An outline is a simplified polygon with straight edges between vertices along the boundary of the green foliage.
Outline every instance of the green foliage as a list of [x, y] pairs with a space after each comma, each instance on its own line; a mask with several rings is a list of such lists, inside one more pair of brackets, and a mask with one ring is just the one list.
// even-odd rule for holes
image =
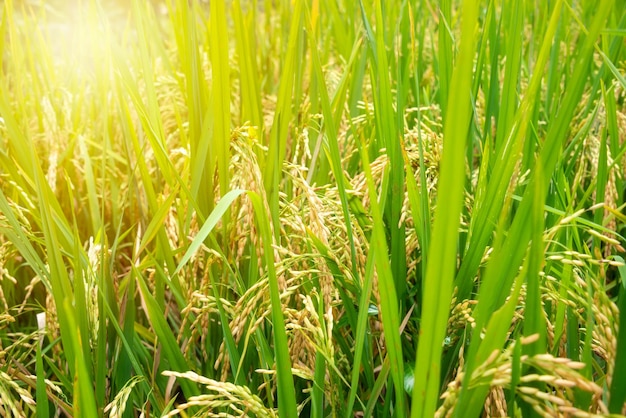
[[626, 268], [624, 261], [626, 118], [624, 40], [626, 24], [624, 1], [458, 1], [184, 0], [109, 2], [98, 0], [35, 2], [1, 1], [0, 50], [0, 413], [4, 416], [282, 416], [342, 417], [617, 416], [626, 412], [626, 330]]

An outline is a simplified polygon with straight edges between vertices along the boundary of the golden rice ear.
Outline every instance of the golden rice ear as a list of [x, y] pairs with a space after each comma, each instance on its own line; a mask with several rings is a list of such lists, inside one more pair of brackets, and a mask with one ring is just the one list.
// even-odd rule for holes
[[246, 416], [253, 414], [256, 416], [260, 416], [273, 418], [278, 416], [275, 410], [266, 407], [258, 396], [251, 393], [249, 387], [235, 385], [231, 383], [217, 381], [200, 376], [193, 372], [187, 372], [183, 373], [166, 371], [162, 374], [179, 379], [186, 379], [203, 386], [209, 393], [205, 395], [200, 395], [189, 398], [187, 401], [178, 405], [170, 412], [164, 416], [169, 417], [184, 414], [187, 409], [192, 408], [198, 409], [208, 416], [214, 411], [226, 407], [238, 416]]

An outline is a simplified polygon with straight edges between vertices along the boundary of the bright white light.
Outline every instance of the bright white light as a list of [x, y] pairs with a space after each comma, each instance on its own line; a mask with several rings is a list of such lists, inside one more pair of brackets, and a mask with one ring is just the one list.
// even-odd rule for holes
[[48, 21], [43, 28], [43, 33], [47, 36], [50, 48], [55, 64], [65, 70], [80, 75], [92, 75], [100, 69], [105, 68], [112, 47], [112, 31], [110, 27], [110, 21], [113, 14], [84, 5], [80, 7], [68, 7], [49, 14]]

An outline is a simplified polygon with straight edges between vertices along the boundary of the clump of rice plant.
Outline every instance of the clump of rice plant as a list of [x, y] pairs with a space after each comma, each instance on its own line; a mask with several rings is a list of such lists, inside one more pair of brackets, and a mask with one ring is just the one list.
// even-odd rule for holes
[[624, 65], [625, 6], [623, 1], [434, 1], [202, 0], [42, 2], [3, 0], [0, 9], [0, 415], [50, 417], [216, 416], [344, 417], [615, 416], [626, 415], [626, 274], [624, 178], [626, 111]]

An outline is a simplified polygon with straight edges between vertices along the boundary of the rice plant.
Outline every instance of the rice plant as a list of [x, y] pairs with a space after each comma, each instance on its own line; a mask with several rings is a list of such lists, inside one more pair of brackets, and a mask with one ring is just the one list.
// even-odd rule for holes
[[0, 415], [15, 417], [437, 417], [583, 417], [626, 416], [626, 289], [625, 210], [626, 120], [625, 0], [394, 1], [352, 0], [78, 0], [1, 0], [0, 11]]

